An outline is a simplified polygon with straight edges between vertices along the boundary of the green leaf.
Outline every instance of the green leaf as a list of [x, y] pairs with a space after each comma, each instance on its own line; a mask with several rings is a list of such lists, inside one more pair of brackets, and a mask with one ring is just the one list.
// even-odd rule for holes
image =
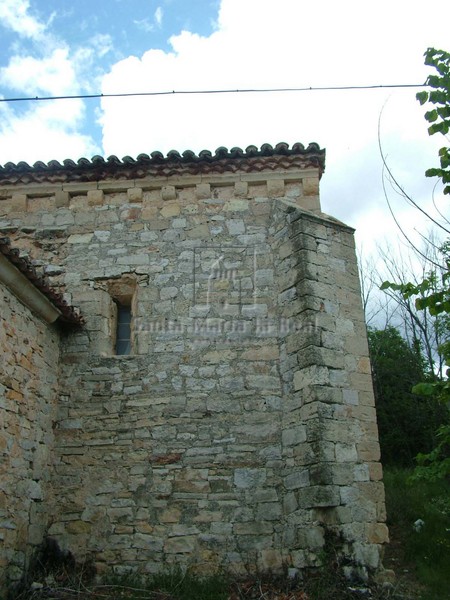
[[439, 88], [440, 86], [440, 81], [441, 81], [440, 77], [439, 77], [435, 75], [430, 75], [427, 80], [427, 84], [431, 87], [435, 88]]
[[430, 396], [434, 394], [435, 390], [435, 384], [429, 383], [419, 383], [412, 388], [412, 392], [415, 394], [425, 396]]
[[426, 308], [427, 304], [425, 299], [423, 298], [417, 298], [415, 301], [415, 305], [418, 310], [423, 310]]
[[[447, 119], [450, 115], [450, 106], [441, 106], [436, 109], [439, 116], [443, 119]], [[443, 99], [442, 104], [444, 104], [448, 102], [448, 98], [444, 97], [447, 95], [443, 94]]]
[[448, 133], [449, 129], [449, 124], [444, 121], [442, 122], [435, 123], [428, 128], [428, 131], [430, 135], [434, 135], [436, 133], [440, 133], [444, 134]]
[[431, 92], [430, 91], [429, 97], [429, 101], [434, 104], [441, 104], [445, 106], [446, 105], [448, 100], [448, 96], [446, 92], [445, 92], [440, 89], [439, 89]]
[[416, 95], [416, 98], [420, 103], [422, 106], [428, 99], [428, 92], [424, 91], [420, 92], [419, 91]]

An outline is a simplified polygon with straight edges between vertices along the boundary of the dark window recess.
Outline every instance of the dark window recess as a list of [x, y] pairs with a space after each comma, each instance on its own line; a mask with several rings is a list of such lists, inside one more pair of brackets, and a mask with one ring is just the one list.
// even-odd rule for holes
[[127, 355], [131, 353], [131, 320], [132, 322], [131, 306], [128, 306], [117, 304], [117, 321], [116, 344], [116, 355]]

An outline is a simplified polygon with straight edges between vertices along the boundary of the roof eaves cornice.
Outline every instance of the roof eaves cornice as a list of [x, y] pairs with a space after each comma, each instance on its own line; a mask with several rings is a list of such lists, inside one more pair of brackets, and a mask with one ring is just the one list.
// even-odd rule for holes
[[78, 312], [64, 300], [63, 296], [52, 288], [46, 277], [40, 275], [27, 257], [20, 256], [19, 250], [11, 246], [9, 238], [0, 238], [0, 280], [7, 285], [16, 296], [34, 312], [39, 313], [42, 318], [49, 323], [58, 320], [64, 324], [78, 327], [84, 325], [84, 319]]
[[224, 147], [219, 147], [214, 154], [208, 150], [203, 150], [196, 154], [189, 149], [180, 154], [177, 150], [170, 150], [165, 157], [159, 150], [149, 154], [139, 154], [136, 159], [126, 156], [121, 159], [114, 155], [104, 158], [97, 155], [91, 159], [81, 158], [77, 161], [66, 159], [61, 163], [55, 160], [46, 163], [39, 161], [31, 165], [22, 161], [16, 164], [9, 162], [0, 167], [0, 184], [7, 185], [23, 183], [51, 181], [52, 183], [72, 181], [98, 181], [102, 179], [122, 177], [128, 175], [138, 179], [149, 175], [164, 176], [191, 174], [189, 175], [244, 171], [245, 172], [260, 172], [266, 170], [313, 167], [318, 169], [321, 176], [325, 168], [325, 150], [320, 148], [318, 144], [312, 143], [306, 147], [300, 143], [296, 143], [291, 147], [285, 143], [280, 143], [273, 147], [269, 144], [263, 144], [259, 149], [255, 146], [249, 146], [244, 150], [235, 146], [230, 150]]

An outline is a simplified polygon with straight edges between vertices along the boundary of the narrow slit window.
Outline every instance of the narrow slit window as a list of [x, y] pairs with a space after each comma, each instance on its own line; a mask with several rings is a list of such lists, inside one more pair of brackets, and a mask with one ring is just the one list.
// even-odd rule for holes
[[116, 355], [129, 355], [131, 352], [131, 329], [132, 317], [131, 306], [117, 303], [117, 320], [116, 343]]

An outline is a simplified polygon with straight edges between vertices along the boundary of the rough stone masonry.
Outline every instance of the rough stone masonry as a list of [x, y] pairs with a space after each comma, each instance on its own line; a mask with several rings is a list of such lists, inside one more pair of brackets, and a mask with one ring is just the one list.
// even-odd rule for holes
[[335, 535], [345, 568], [364, 574], [379, 568], [382, 544], [388, 540], [375, 410], [352, 229], [320, 211], [319, 180], [324, 169], [324, 152], [316, 144], [245, 149], [142, 155], [135, 160], [130, 157], [13, 165], [0, 167], [0, 233], [44, 270], [54, 288], [83, 313], [85, 325], [69, 334], [42, 322], [32, 312], [24, 316], [20, 301], [3, 285], [0, 297], [1, 355], [9, 366], [0, 373], [0, 410], [6, 424], [1, 431], [0, 449], [6, 457], [14, 447], [18, 457], [3, 469], [0, 496], [0, 539], [3, 546], [2, 577], [18, 578], [35, 546], [48, 534], [79, 559], [92, 558], [98, 571], [154, 573], [176, 565], [203, 573], [223, 569], [234, 573], [303, 568], [318, 565], [329, 534]]

